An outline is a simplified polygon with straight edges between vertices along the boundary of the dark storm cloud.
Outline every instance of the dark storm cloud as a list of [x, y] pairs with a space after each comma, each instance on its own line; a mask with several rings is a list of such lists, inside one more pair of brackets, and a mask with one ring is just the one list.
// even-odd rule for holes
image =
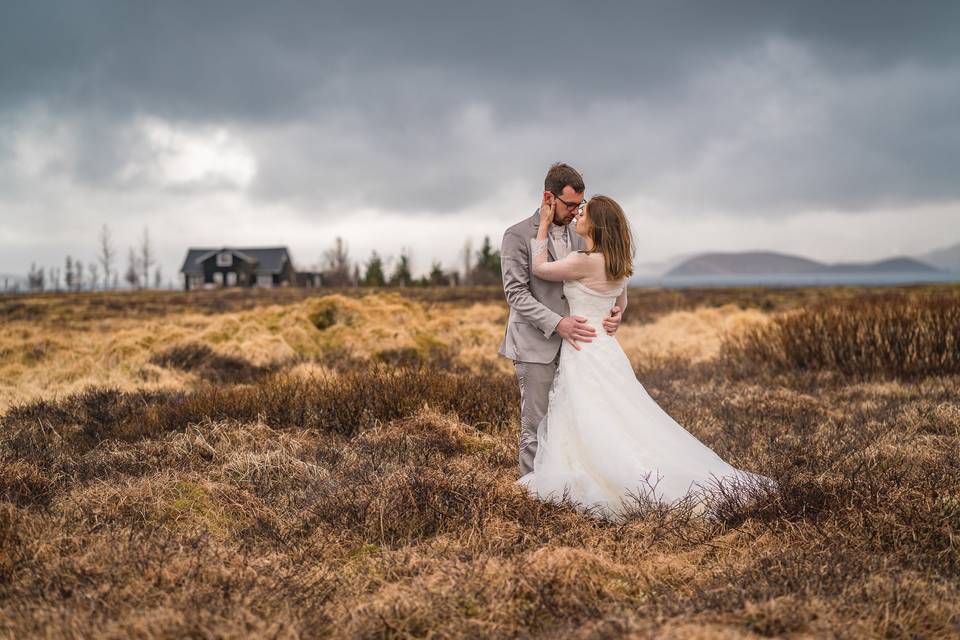
[[548, 161], [567, 157], [595, 178], [590, 184], [620, 195], [643, 193], [700, 207], [771, 212], [819, 208], [865, 208], [886, 203], [934, 202], [960, 197], [954, 176], [960, 137], [960, 3], [847, 2], [662, 2], [638, 3], [483, 2], [375, 3], [112, 2], [8, 3], [0, 10], [0, 111], [6, 117], [40, 106], [67, 124], [73, 162], [54, 168], [78, 183], [116, 189], [132, 187], [116, 176], [144, 144], [130, 127], [144, 114], [184, 126], [224, 125], [240, 133], [259, 163], [251, 193], [259, 199], [289, 201], [316, 211], [329, 204], [447, 212], [469, 207], [518, 177], [536, 178]]

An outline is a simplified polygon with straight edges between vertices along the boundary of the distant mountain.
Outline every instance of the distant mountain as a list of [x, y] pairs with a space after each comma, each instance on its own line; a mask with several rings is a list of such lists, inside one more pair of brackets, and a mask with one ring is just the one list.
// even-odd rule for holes
[[824, 265], [816, 271], [832, 273], [931, 273], [941, 271], [925, 263], [909, 257], [897, 257], [876, 262], [868, 263], [840, 263], [829, 265]]
[[707, 253], [698, 255], [688, 259], [664, 274], [668, 277], [673, 276], [736, 275], [747, 275], [801, 273], [815, 271], [823, 264], [805, 258], [772, 252], [753, 251], [755, 252], [723, 253]]
[[951, 246], [939, 249], [915, 257], [916, 259], [945, 271], [954, 272], [960, 272], [960, 243]]
[[650, 262], [635, 263], [634, 268], [635, 275], [659, 276], [669, 271], [681, 263], [699, 254], [690, 253], [673, 256], [665, 260]]
[[704, 276], [794, 274], [869, 274], [892, 273], [937, 273], [938, 269], [916, 259], [907, 257], [897, 257], [869, 263], [844, 263], [828, 264], [798, 256], [771, 252], [753, 251], [734, 253], [708, 253], [695, 256], [684, 261], [663, 275], [667, 277], [676, 276]]

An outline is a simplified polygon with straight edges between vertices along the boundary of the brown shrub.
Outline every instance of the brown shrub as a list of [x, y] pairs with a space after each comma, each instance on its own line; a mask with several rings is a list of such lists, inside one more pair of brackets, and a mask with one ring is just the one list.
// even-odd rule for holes
[[506, 375], [455, 374], [431, 369], [393, 369], [377, 366], [361, 371], [354, 371], [331, 377], [300, 378], [276, 375], [251, 385], [203, 386], [191, 392], [126, 392], [95, 388], [60, 400], [38, 401], [11, 409], [0, 421], [0, 442], [11, 451], [28, 459], [42, 459], [53, 454], [51, 446], [86, 451], [107, 440], [133, 441], [156, 437], [163, 432], [184, 430], [188, 425], [207, 420], [261, 421], [276, 428], [314, 428], [347, 436], [381, 423], [409, 416], [425, 405], [456, 413], [465, 422], [497, 428], [516, 416], [516, 384]]
[[724, 381], [715, 365], [650, 371], [651, 389], [689, 430], [738, 466], [777, 477], [781, 491], [765, 505], [731, 505], [720, 523], [704, 523], [681, 509], [651, 508], [616, 526], [585, 517], [569, 508], [531, 500], [515, 487], [515, 430], [465, 424], [453, 415], [420, 410], [346, 435], [312, 426], [204, 420], [184, 428], [78, 450], [47, 426], [42, 447], [53, 454], [11, 450], [9, 439], [0, 443], [8, 478], [41, 478], [50, 501], [0, 502], [0, 612], [16, 636], [44, 635], [68, 628], [72, 634], [212, 635], [329, 634], [351, 637], [434, 635], [449, 637], [656, 635], [681, 626], [689, 632], [833, 635], [847, 629], [859, 636], [948, 635], [958, 619], [956, 538], [960, 520], [955, 496], [960, 488], [956, 438], [948, 431], [956, 412], [956, 380], [880, 386], [830, 387], [813, 396], [791, 388], [769, 389], [763, 379]]
[[[100, 637], [129, 638], [211, 637], [238, 638], [303, 635], [330, 624], [322, 609], [329, 600], [336, 576], [292, 557], [269, 560], [243, 552], [204, 531], [193, 531], [187, 528], [101, 526], [93, 530], [78, 530], [75, 523], [62, 518], [41, 518], [0, 505], [0, 542], [10, 542], [10, 530], [15, 537], [10, 555], [0, 553], [0, 615], [4, 632], [12, 637]], [[281, 620], [268, 613], [280, 609], [288, 611]], [[71, 527], [73, 536], [55, 535], [64, 527]]]
[[690, 364], [675, 358], [641, 363], [640, 379], [654, 398], [688, 430], [735, 466], [776, 477], [780, 490], [764, 502], [726, 502], [719, 522], [702, 521], [687, 509], [649, 506], [616, 525], [585, 517], [568, 506], [533, 501], [516, 487], [516, 382], [508, 374], [344, 364], [342, 376], [297, 379], [281, 375], [263, 376], [246, 385], [204, 384], [186, 393], [123, 393], [101, 389], [16, 407], [0, 419], [0, 634], [15, 637], [579, 637], [672, 636], [952, 637], [959, 619], [960, 464], [958, 374], [854, 382], [833, 371], [753, 368], [733, 377], [723, 361]]
[[455, 368], [454, 361], [456, 354], [451, 348], [444, 346], [433, 346], [427, 349], [423, 349], [415, 347], [402, 347], [375, 351], [371, 359], [375, 362], [395, 367], [438, 367], [449, 370]]
[[354, 462], [345, 473], [317, 488], [314, 500], [307, 510], [311, 517], [304, 523], [308, 528], [323, 524], [339, 530], [349, 531], [368, 542], [390, 547], [417, 543], [443, 533], [482, 528], [489, 506], [498, 501], [500, 483], [488, 472], [463, 466], [438, 463], [429, 466], [365, 464]]
[[429, 636], [436, 631], [436, 620], [445, 620], [447, 633], [456, 637], [565, 637], [580, 626], [607, 616], [623, 615], [633, 606], [642, 606], [644, 585], [634, 569], [609, 561], [593, 550], [549, 545], [514, 558], [481, 558], [474, 560], [451, 560], [446, 567], [425, 572], [370, 594], [365, 594], [349, 607], [339, 606], [337, 621], [344, 636], [349, 638]]
[[759, 368], [774, 371], [832, 371], [857, 379], [878, 376], [905, 378], [958, 373], [960, 369], [960, 297], [946, 294], [920, 296], [890, 294], [828, 303], [779, 316], [773, 322], [729, 339], [722, 349], [722, 357], [727, 364], [742, 372], [755, 371]]
[[218, 354], [207, 345], [195, 342], [190, 342], [174, 346], [151, 357], [150, 362], [159, 366], [168, 367], [195, 373], [205, 380], [213, 382], [234, 383], [249, 382], [269, 372], [273, 368], [259, 367], [242, 358]]
[[36, 466], [23, 460], [15, 460], [6, 462], [0, 462], [0, 498], [20, 506], [28, 506], [32, 505], [45, 506], [49, 503], [53, 490], [50, 479]]
[[[336, 294], [357, 298], [389, 291], [422, 303], [464, 306], [475, 303], [505, 303], [502, 288], [498, 286], [472, 286], [468, 287], [344, 288], [242, 288], [236, 287], [188, 292], [156, 290], [10, 295], [0, 297], [0, 319], [62, 323], [83, 322], [114, 317], [154, 318], [177, 313], [191, 312], [214, 314], [242, 311], [264, 306], [294, 304], [323, 295]], [[728, 304], [771, 311], [799, 308], [830, 300], [878, 295], [891, 291], [922, 295], [939, 292], [957, 296], [955, 285], [913, 285], [886, 288], [863, 287], [718, 287], [678, 289], [634, 288], [629, 291], [630, 302], [624, 317], [625, 322], [645, 323], [672, 311], [693, 309], [704, 306], [719, 307]], [[321, 326], [327, 320], [319, 317]]]

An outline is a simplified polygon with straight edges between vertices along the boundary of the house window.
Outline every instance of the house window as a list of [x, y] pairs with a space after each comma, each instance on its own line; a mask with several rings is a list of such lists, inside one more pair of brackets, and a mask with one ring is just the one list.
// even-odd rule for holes
[[216, 263], [218, 267], [228, 267], [232, 266], [233, 262], [233, 257], [232, 253], [228, 252], [223, 252], [218, 254]]
[[259, 274], [256, 281], [258, 286], [265, 287], [271, 287], [273, 284], [273, 280], [272, 275], [268, 274]]
[[218, 285], [222, 285], [223, 283], [223, 273], [221, 272], [214, 272], [213, 275], [213, 280], [214, 284]]
[[237, 272], [226, 272], [226, 282], [227, 286], [236, 286], [237, 282]]
[[203, 283], [203, 275], [190, 275], [190, 288], [192, 289], [201, 287]]

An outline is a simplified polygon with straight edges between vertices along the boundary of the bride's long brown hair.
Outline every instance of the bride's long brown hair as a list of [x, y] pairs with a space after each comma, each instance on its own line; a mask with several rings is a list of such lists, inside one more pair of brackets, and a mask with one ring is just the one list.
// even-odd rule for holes
[[594, 195], [586, 204], [585, 216], [590, 226], [589, 232], [594, 244], [592, 252], [600, 252], [604, 257], [606, 274], [609, 280], [616, 280], [632, 275], [634, 251], [630, 227], [623, 210], [617, 202], [608, 196]]

